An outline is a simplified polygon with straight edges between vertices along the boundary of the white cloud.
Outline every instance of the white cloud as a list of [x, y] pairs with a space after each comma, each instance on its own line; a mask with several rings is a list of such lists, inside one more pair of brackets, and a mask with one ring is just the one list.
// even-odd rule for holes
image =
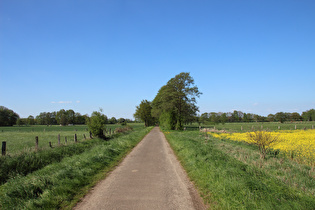
[[78, 101], [77, 99], [76, 103], [80, 103], [79, 99]]
[[253, 104], [253, 106], [258, 106], [260, 104], [256, 102], [256, 103]]
[[57, 102], [53, 101], [50, 103], [56, 104], [54, 103], [64, 104], [68, 104], [73, 102], [71, 101], [61, 101]]

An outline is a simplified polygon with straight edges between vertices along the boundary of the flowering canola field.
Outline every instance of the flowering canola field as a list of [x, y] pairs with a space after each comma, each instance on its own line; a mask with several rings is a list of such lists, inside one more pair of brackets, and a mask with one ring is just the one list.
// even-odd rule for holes
[[[280, 142], [271, 146], [272, 149], [278, 150], [288, 156], [299, 162], [309, 165], [314, 166], [315, 164], [315, 129], [311, 130], [284, 130], [275, 132], [271, 132], [272, 135], [278, 136]], [[219, 139], [227, 138], [231, 140], [238, 141], [244, 141], [250, 143], [248, 137], [248, 133], [211, 133], [207, 133]]]

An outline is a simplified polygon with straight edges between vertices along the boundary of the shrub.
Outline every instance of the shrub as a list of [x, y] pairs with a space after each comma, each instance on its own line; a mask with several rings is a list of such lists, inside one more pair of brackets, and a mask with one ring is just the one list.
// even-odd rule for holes
[[91, 131], [93, 135], [102, 138], [104, 138], [103, 130], [105, 127], [106, 122], [107, 124], [107, 116], [103, 114], [100, 112], [94, 111], [91, 116], [87, 123], [88, 126], [90, 131]]
[[271, 146], [275, 144], [280, 142], [280, 137], [279, 139], [278, 135], [272, 135], [272, 133], [271, 132], [263, 131], [254, 131], [256, 132], [251, 132], [247, 134], [247, 136], [249, 140], [249, 142], [258, 146], [260, 151], [261, 157], [263, 159], [265, 159], [267, 152]]
[[133, 128], [132, 127], [127, 125], [128, 126], [123, 127], [119, 127], [115, 129], [115, 133], [123, 133], [133, 130]]

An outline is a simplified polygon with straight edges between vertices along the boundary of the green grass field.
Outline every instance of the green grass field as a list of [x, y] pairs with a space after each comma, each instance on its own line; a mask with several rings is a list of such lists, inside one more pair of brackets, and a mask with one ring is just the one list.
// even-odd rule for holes
[[[78, 141], [84, 141], [84, 134], [88, 139], [89, 137], [88, 127], [86, 125], [64, 126], [56, 126], [58, 125], [51, 126], [47, 126], [38, 125], [34, 126], [25, 126], [17, 127], [19, 126], [7, 127], [0, 127], [0, 142], [6, 141], [7, 155], [15, 155], [20, 154], [26, 152], [30, 152], [35, 150], [35, 137], [38, 136], [39, 142], [39, 149], [44, 150], [49, 148], [49, 142], [51, 142], [54, 147], [58, 146], [58, 136], [60, 133], [60, 140], [62, 145], [69, 145], [74, 143], [74, 136], [76, 133]], [[118, 124], [111, 124], [106, 126], [107, 129], [111, 129], [113, 131], [118, 127], [124, 127]], [[143, 124], [137, 124], [135, 123], [131, 125], [134, 127], [141, 126], [142, 128]], [[67, 138], [67, 143], [65, 143], [65, 138]]]
[[[273, 131], [282, 130], [291, 130], [298, 129], [310, 129], [315, 128], [315, 121], [306, 122], [302, 122], [298, 121], [300, 122], [288, 122], [284, 123], [272, 122], [268, 122], [246, 123], [236, 123], [214, 124], [200, 124], [201, 128], [214, 128], [218, 130], [225, 130], [228, 132], [246, 132], [254, 130], [260, 130], [260, 129]], [[185, 126], [187, 130], [199, 130], [199, 126], [197, 123], [193, 123], [195, 124]]]
[[[228, 140], [220, 140], [213, 137], [205, 137], [204, 133], [197, 131], [166, 131], [165, 133], [167, 138], [189, 176], [191, 180], [195, 183], [205, 201], [209, 204], [210, 209], [315, 209], [315, 171], [313, 167], [299, 164], [284, 157], [280, 157], [270, 153], [265, 160], [261, 159], [258, 148], [250, 144]], [[230, 130], [237, 131], [238, 124], [234, 125], [228, 125]]]
[[[97, 138], [84, 140], [83, 133], [88, 137], [87, 126], [58, 126], [4, 127], [0, 128], [0, 141], [7, 141], [8, 155], [0, 158], [0, 209], [61, 209], [70, 208], [99, 180], [103, 179], [110, 170], [149, 132], [151, 128], [144, 128], [143, 124], [131, 124], [134, 130], [120, 135], [114, 135], [108, 142]], [[233, 141], [227, 139], [221, 140], [207, 136], [203, 132], [199, 132], [199, 125], [195, 124], [188, 127], [186, 131], [164, 131], [167, 138], [190, 178], [194, 182], [204, 199], [209, 205], [211, 209], [315, 209], [315, 171], [313, 167], [300, 164], [282, 156], [271, 153], [263, 160], [260, 155], [257, 147], [243, 142]], [[223, 125], [200, 125], [204, 127], [223, 129], [229, 132], [246, 132], [255, 129], [264, 129], [277, 130], [279, 125], [283, 129], [293, 130], [297, 124], [297, 129], [312, 128], [313, 122], [301, 123], [227, 123]], [[39, 152], [34, 152], [35, 136], [39, 136]], [[63, 145], [57, 147], [58, 135], [60, 134]], [[76, 132], [79, 141], [76, 145], [72, 138]], [[113, 130], [121, 125], [107, 125]], [[64, 136], [68, 137], [68, 144], [64, 145]], [[53, 142], [54, 148], [49, 148], [48, 141]]]
[[[104, 178], [109, 171], [122, 160], [125, 155], [149, 132], [151, 128], [146, 128], [141, 124], [135, 124], [132, 131], [112, 136], [109, 140], [105, 140], [96, 138], [78, 142], [77, 144], [73, 144], [46, 149], [36, 152], [29, 151], [16, 154], [12, 156], [1, 157], [0, 162], [0, 167], [7, 168], [13, 166], [8, 172], [10, 177], [5, 176], [7, 173], [1, 175], [1, 179], [7, 179], [0, 186], [0, 209], [59, 209], [72, 208], [79, 199], [86, 194], [88, 190], [100, 180]], [[49, 131], [55, 134], [60, 131], [54, 130]], [[15, 136], [16, 132], [11, 131], [11, 135]], [[31, 167], [35, 170], [26, 171]], [[83, 133], [86, 128], [82, 127]], [[17, 170], [21, 170], [20, 172], [16, 173]], [[67, 133], [71, 131], [63, 131]]]

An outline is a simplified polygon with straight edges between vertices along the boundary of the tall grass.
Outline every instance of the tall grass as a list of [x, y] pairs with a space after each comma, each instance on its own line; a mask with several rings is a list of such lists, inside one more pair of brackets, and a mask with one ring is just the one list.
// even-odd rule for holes
[[95, 179], [108, 171], [118, 162], [149, 132], [150, 128], [139, 128], [132, 132], [125, 135], [121, 135], [109, 141], [102, 141], [103, 143], [90, 148], [79, 154], [64, 158], [59, 162], [52, 163], [43, 168], [25, 176], [17, 176], [11, 179], [0, 187], [0, 209], [59, 209], [74, 204], [73, 199], [79, 194], [83, 192], [85, 187], [92, 185], [96, 182]]
[[33, 152], [23, 152], [18, 155], [10, 156], [6, 156], [0, 157], [0, 184], [5, 183], [9, 178], [13, 178], [17, 176], [24, 176], [32, 172], [42, 168], [52, 163], [59, 162], [64, 158], [83, 153], [86, 149], [100, 145], [108, 143], [100, 139], [92, 139], [90, 140], [84, 141], [77, 144], [72, 144], [67, 146], [63, 146], [57, 147], [53, 149], [49, 149], [41, 150], [37, 152], [31, 151]]
[[[172, 147], [182, 163], [192, 181], [195, 183], [204, 198], [210, 205], [212, 209], [315, 209], [315, 200], [311, 190], [314, 186], [314, 178], [309, 174], [304, 174], [305, 171], [295, 167], [296, 171], [294, 173], [298, 174], [301, 184], [303, 179], [310, 184], [304, 187], [310, 189], [304, 191], [299, 187], [295, 187], [278, 177], [277, 168], [273, 169], [271, 167], [263, 168], [258, 149], [250, 145], [238, 145], [238, 147], [228, 144], [231, 142], [224, 142], [227, 144], [222, 145], [220, 140], [211, 137], [206, 138], [197, 131], [188, 131], [184, 132], [167, 132], [166, 136]], [[245, 161], [240, 160], [235, 154], [242, 153], [242, 149], [247, 151]], [[286, 161], [287, 167], [291, 167], [291, 163]], [[247, 160], [252, 159], [252, 161]]]

